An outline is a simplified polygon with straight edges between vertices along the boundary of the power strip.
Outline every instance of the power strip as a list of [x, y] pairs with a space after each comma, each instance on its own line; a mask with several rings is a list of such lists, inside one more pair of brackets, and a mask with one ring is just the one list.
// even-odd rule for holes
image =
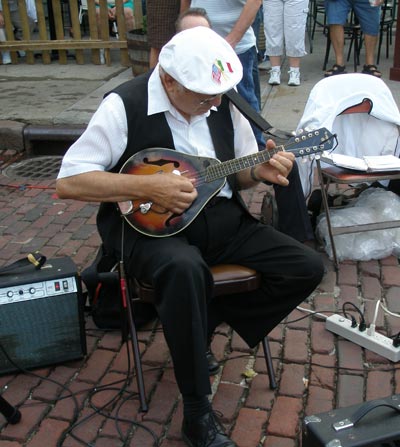
[[358, 327], [351, 327], [352, 321], [339, 315], [335, 314], [330, 316], [326, 319], [326, 329], [351, 341], [394, 362], [398, 362], [400, 359], [400, 347], [393, 347], [393, 340], [381, 334], [376, 332], [372, 335], [368, 335], [368, 328], [364, 331], [360, 331]]

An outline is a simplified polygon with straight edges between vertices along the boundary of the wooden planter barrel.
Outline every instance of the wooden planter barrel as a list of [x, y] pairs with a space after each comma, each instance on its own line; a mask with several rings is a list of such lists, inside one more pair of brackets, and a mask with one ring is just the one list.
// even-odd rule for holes
[[130, 61], [132, 65], [132, 73], [136, 76], [146, 72], [149, 70], [149, 58], [150, 48], [147, 41], [147, 35], [143, 34], [139, 31], [131, 31], [127, 33], [127, 41], [128, 53]]

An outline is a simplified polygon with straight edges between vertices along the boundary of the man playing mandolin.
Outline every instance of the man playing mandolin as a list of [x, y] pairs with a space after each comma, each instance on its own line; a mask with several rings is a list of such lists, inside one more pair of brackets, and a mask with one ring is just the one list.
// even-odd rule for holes
[[[162, 48], [158, 64], [153, 71], [120, 85], [105, 97], [80, 139], [72, 145], [64, 157], [57, 182], [57, 193], [62, 198], [101, 202], [97, 218], [98, 228], [107, 252], [123, 258], [127, 275], [152, 283], [157, 293], [156, 306], [172, 358], [176, 380], [183, 399], [182, 437], [190, 447], [232, 447], [236, 445], [225, 433], [212, 410], [208, 397], [211, 393], [207, 353], [213, 330], [223, 321], [227, 322], [252, 348], [317, 287], [323, 275], [323, 265], [318, 254], [306, 246], [266, 225], [261, 224], [249, 214], [239, 195], [239, 190], [255, 186], [258, 182], [267, 181], [285, 186], [295, 155], [287, 151], [274, 151], [275, 144], [269, 139], [265, 158], [259, 157], [257, 144], [249, 123], [223, 95], [240, 81], [242, 74], [240, 61], [229, 44], [209, 28], [197, 27], [178, 33]], [[255, 292], [212, 299], [213, 282], [209, 267], [221, 263], [240, 264], [259, 271], [263, 279], [262, 288]], [[215, 170], [223, 179], [209, 180]]]

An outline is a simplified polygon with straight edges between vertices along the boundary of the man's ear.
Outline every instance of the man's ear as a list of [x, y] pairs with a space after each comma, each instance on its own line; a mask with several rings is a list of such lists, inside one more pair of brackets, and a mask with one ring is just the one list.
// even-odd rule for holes
[[164, 72], [163, 77], [163, 82], [164, 86], [167, 91], [170, 91], [175, 88], [177, 83], [175, 79], [171, 76], [168, 73]]

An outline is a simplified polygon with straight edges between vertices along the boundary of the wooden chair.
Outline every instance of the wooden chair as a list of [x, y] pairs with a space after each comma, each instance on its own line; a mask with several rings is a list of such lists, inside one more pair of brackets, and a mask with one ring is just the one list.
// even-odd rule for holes
[[[211, 270], [214, 280], [214, 296], [216, 297], [224, 295], [250, 291], [258, 289], [261, 284], [261, 275], [254, 270], [243, 266], [237, 265], [224, 264], [212, 267]], [[146, 399], [139, 347], [132, 311], [132, 305], [133, 301], [154, 302], [154, 289], [150, 284], [142, 283], [136, 280], [130, 281], [129, 294], [129, 299], [126, 299], [128, 314], [128, 320], [134, 357], [137, 382], [141, 407], [142, 412], [146, 412], [148, 408]], [[267, 335], [262, 342], [263, 349], [269, 378], [269, 385], [271, 389], [276, 389], [277, 385], [274, 372], [271, 353]]]

